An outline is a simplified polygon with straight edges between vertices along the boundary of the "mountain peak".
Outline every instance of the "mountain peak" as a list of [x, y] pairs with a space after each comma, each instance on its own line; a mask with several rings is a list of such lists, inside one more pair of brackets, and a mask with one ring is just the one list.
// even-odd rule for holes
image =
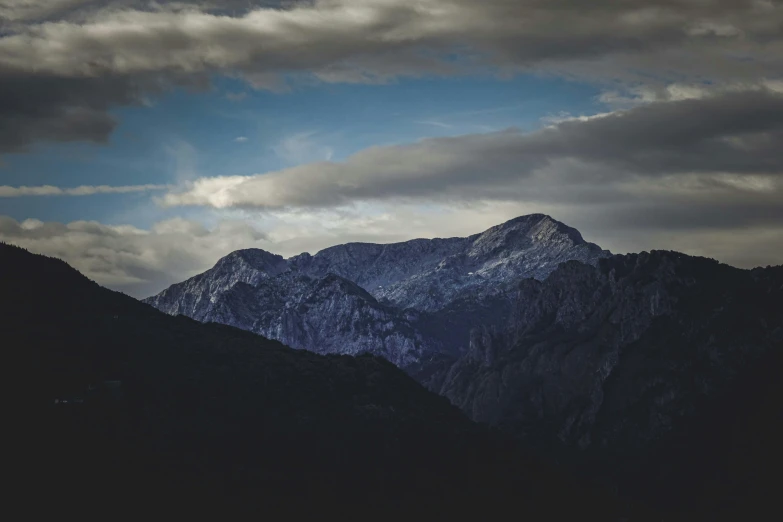
[[579, 231], [557, 220], [546, 214], [536, 213], [517, 217], [489, 229], [484, 233], [496, 230], [502, 231], [514, 229], [547, 234], [557, 233], [566, 235], [569, 238], [576, 244], [581, 244], [586, 243]]
[[234, 260], [239, 259], [247, 261], [253, 261], [277, 258], [282, 259], [282, 256], [257, 248], [249, 248], [245, 249], [240, 249], [232, 252], [223, 257], [219, 262], [222, 260]]
[[220, 259], [216, 264], [214, 268], [218, 270], [225, 268], [241, 266], [251, 268], [266, 273], [272, 277], [286, 271], [288, 267], [286, 260], [281, 256], [258, 248], [251, 248], [234, 251]]
[[577, 230], [562, 223], [545, 214], [532, 214], [518, 217], [491, 228], [480, 234], [473, 236], [474, 240], [470, 255], [476, 257], [497, 256], [531, 251], [530, 249], [558, 251], [576, 248], [586, 248], [597, 253], [601, 252], [600, 248], [595, 245], [586, 242]]

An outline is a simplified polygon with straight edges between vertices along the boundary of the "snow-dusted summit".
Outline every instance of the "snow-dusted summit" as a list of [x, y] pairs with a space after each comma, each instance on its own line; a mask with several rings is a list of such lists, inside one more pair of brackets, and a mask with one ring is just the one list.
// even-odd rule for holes
[[210, 270], [169, 288], [144, 301], [167, 313], [185, 315], [197, 320], [218, 322], [253, 331], [295, 347], [323, 353], [355, 353], [368, 350], [406, 368], [415, 366], [435, 353], [460, 351], [462, 341], [443, 329], [458, 312], [460, 326], [464, 330], [473, 316], [502, 315], [507, 312], [505, 294], [512, 284], [524, 278], [544, 279], [562, 262], [572, 260], [593, 264], [610, 253], [584, 240], [578, 231], [541, 213], [517, 218], [466, 238], [422, 239], [390, 244], [352, 243], [327, 248], [314, 255], [306, 253], [287, 259], [259, 249], [239, 250], [223, 258]]

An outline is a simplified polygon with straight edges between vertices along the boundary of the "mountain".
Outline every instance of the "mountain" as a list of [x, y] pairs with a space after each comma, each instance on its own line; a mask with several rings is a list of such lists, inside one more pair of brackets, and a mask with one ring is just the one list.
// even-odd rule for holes
[[526, 215], [467, 238], [421, 239], [387, 245], [356, 243], [335, 246], [311, 255], [306, 253], [287, 259], [256, 249], [237, 251], [220, 260], [213, 268], [144, 301], [167, 313], [185, 315], [197, 320], [219, 322], [261, 334], [295, 347], [323, 353], [356, 353], [367, 350], [407, 369], [418, 369], [443, 355], [454, 356], [467, 349], [470, 329], [491, 320], [502, 324], [509, 313], [512, 285], [522, 277], [544, 278], [563, 261], [576, 260], [592, 263], [611, 254], [584, 240], [579, 232], [543, 214]]
[[[499, 426], [559, 458], [581, 461], [595, 475], [599, 471], [634, 493], [660, 503], [663, 499], [682, 508], [697, 499], [707, 499], [717, 514], [734, 502], [745, 510], [748, 504], [757, 504], [759, 491], [768, 491], [769, 484], [758, 478], [764, 469], [780, 469], [779, 436], [783, 436], [783, 266], [743, 271], [705, 258], [663, 251], [602, 258], [595, 267], [575, 261], [564, 263], [543, 281], [527, 279], [518, 284], [510, 323], [505, 329], [487, 328], [473, 333], [470, 350], [428, 384], [475, 420]], [[718, 470], [716, 464], [751, 447], [745, 456]], [[741, 503], [742, 495], [753, 495], [757, 501]], [[714, 487], [697, 493], [696, 489], [710, 482]]]
[[[340, 506], [371, 514], [431, 509], [440, 516], [486, 515], [514, 509], [535, 520], [589, 518], [608, 520], [696, 520], [758, 519], [775, 508], [779, 483], [774, 474], [783, 463], [783, 266], [743, 271], [708, 259], [661, 251], [605, 258], [594, 266], [574, 261], [562, 264], [545, 280], [526, 279], [517, 283], [507, 322], [471, 330], [469, 351], [452, 363], [433, 368], [426, 383], [449, 399], [438, 398], [379, 356], [324, 356], [288, 347], [233, 327], [169, 316], [126, 296], [100, 288], [63, 263], [0, 244], [0, 282], [6, 312], [0, 317], [4, 346], [19, 385], [8, 425], [25, 464], [12, 472], [17, 486], [63, 506], [72, 505], [137, 505], [165, 500], [181, 510], [220, 500], [222, 505], [260, 508], [310, 506], [324, 514]], [[451, 304], [451, 318], [467, 317], [493, 305], [490, 297], [486, 301], [458, 299]], [[499, 431], [469, 422], [449, 400], [475, 419], [495, 426]], [[508, 435], [524, 441], [538, 456], [520, 448]], [[615, 487], [621, 504], [599, 484]], [[333, 285], [349, 285], [343, 277], [332, 276]], [[354, 284], [342, 290], [365, 295]], [[575, 473], [579, 480], [565, 479], [564, 470]]]
[[[225, 509], [252, 509], [268, 514], [282, 508], [288, 514], [307, 507], [321, 514], [346, 510], [383, 519], [395, 510], [432, 509], [445, 516], [463, 515], [468, 507], [489, 513], [521, 505], [533, 518], [557, 520], [579, 513], [614, 520], [623, 513], [617, 503], [601, 491], [578, 485], [509, 440], [469, 421], [446, 400], [426, 390], [390, 363], [378, 357], [323, 356], [299, 350], [232, 327], [168, 316], [127, 296], [101, 288], [59, 260], [34, 255], [16, 247], [0, 244], [0, 285], [5, 312], [1, 318], [4, 353], [14, 356], [14, 377], [20, 386], [10, 409], [19, 419], [7, 416], [9, 432], [18, 436], [12, 446], [20, 457], [19, 469], [9, 469], [19, 493], [72, 513], [169, 506], [179, 514], [193, 514], [214, 503]], [[28, 514], [37, 507], [28, 503]]]
[[411, 308], [428, 312], [437, 311], [461, 296], [496, 292], [521, 277], [545, 278], [561, 262], [575, 259], [590, 263], [609, 254], [593, 244], [586, 242], [578, 231], [542, 214], [534, 214], [517, 218], [466, 238], [434, 239], [430, 240], [422, 239], [387, 245], [356, 243], [331, 247], [311, 256], [304, 254], [291, 259], [293, 266], [297, 269], [318, 276], [334, 273], [355, 282], [380, 300], [401, 308]]

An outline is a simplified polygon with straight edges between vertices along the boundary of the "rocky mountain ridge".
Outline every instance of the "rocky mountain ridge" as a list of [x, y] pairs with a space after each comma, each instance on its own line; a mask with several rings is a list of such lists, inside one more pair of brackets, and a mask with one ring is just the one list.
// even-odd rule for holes
[[[415, 367], [434, 354], [457, 354], [467, 348], [470, 328], [479, 324], [470, 319], [504, 318], [510, 309], [510, 292], [515, 282], [524, 277], [544, 278], [562, 262], [576, 259], [590, 264], [611, 254], [584, 240], [578, 231], [539, 213], [518, 218], [466, 238], [420, 239], [388, 245], [353, 243], [328, 248], [313, 255], [305, 253], [288, 259], [257, 249], [239, 250], [221, 259], [213, 268], [144, 301], [171, 315], [181, 314], [203, 322], [217, 322], [256, 332], [295, 347], [326, 353], [358, 353], [365, 350], [384, 357], [404, 368]], [[450, 324], [458, 326], [451, 330], [443, 327]], [[465, 314], [466, 308], [478, 313]]]

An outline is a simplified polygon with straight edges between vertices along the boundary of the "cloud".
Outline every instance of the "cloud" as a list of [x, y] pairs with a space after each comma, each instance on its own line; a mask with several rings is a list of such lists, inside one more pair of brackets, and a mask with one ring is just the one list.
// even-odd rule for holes
[[699, 99], [728, 93], [750, 91], [762, 89], [783, 94], [783, 81], [763, 79], [753, 83], [741, 82], [707, 83], [693, 84], [673, 83], [666, 85], [644, 85], [631, 87], [622, 92], [609, 90], [604, 92], [598, 97], [599, 101], [617, 109], [624, 108], [630, 108], [647, 103], [662, 101], [678, 101], [690, 99]]
[[275, 154], [288, 164], [295, 165], [316, 161], [327, 161], [331, 159], [333, 155], [333, 148], [320, 144], [316, 137], [317, 133], [313, 131], [292, 134], [286, 137], [272, 147]]
[[[595, 83], [604, 91], [598, 101], [613, 112], [581, 117], [555, 113], [534, 133], [512, 129], [365, 149], [343, 161], [332, 161], [332, 150], [312, 131], [285, 136], [272, 150], [291, 168], [257, 175], [205, 177], [197, 171], [197, 151], [185, 142], [169, 147], [179, 188], [168, 188], [159, 201], [168, 206], [199, 205], [219, 214], [244, 213], [242, 220], [262, 220], [270, 240], [253, 240], [251, 231], [225, 233], [236, 243], [267, 244], [283, 250], [360, 238], [379, 240], [405, 239], [404, 234], [433, 235], [477, 232], [472, 226], [528, 212], [547, 212], [576, 226], [605, 246], [618, 251], [673, 246], [743, 264], [780, 259], [783, 157], [779, 151], [783, 138], [783, 0], [483, 0], [318, 0], [295, 2], [181, 0], [176, 2], [137, 0], [0, 0], [0, 154], [23, 152], [42, 141], [106, 143], [117, 124], [114, 107], [142, 104], [171, 88], [207, 89], [217, 74], [245, 80], [249, 88], [281, 90], [312, 81], [382, 83], [401, 77], [495, 72], [506, 75], [524, 72]], [[217, 232], [191, 222], [165, 224], [149, 230], [93, 224], [42, 224], [5, 222], [6, 232], [50, 252], [61, 250], [93, 273], [147, 289], [182, 274], [158, 258], [170, 244], [178, 263], [193, 254], [200, 269], [218, 252], [202, 244], [207, 254], [193, 253], [184, 237], [218, 240]], [[91, 193], [126, 190], [122, 187], [1, 187], [6, 196]], [[119, 262], [116, 274], [91, 259], [102, 259], [92, 247]], [[138, 260], [125, 251], [144, 252]], [[90, 254], [79, 254], [79, 241]], [[432, 114], [427, 121], [443, 123]]]
[[61, 258], [99, 283], [128, 293], [137, 297], [146, 297], [172, 283], [187, 278], [208, 268], [220, 257], [236, 249], [257, 246], [266, 236], [257, 229], [239, 221], [223, 221], [211, 229], [198, 223], [178, 218], [158, 223], [148, 230], [126, 225], [111, 226], [91, 221], [78, 221], [66, 224], [33, 220], [17, 221], [9, 217], [0, 216], [0, 240], [24, 247], [34, 252]]
[[[110, 74], [82, 77], [64, 77], [53, 74], [34, 71], [9, 70], [0, 65], [0, 131], [0, 153], [26, 152], [32, 144], [42, 141], [59, 142], [87, 141], [101, 144], [106, 142], [118, 123], [110, 111], [115, 105], [143, 105], [148, 103], [148, 97], [161, 92], [175, 85], [187, 86], [193, 88], [205, 88], [208, 84], [207, 77], [196, 75], [169, 75], [165, 78], [152, 75], [122, 76]], [[0, 48], [4, 38], [0, 38]]]
[[182, 139], [175, 139], [166, 144], [163, 148], [171, 163], [171, 169], [177, 182], [182, 183], [195, 179], [199, 177], [198, 169], [199, 157], [199, 153], [197, 149], [187, 141]]
[[779, 0], [599, 0], [587, 3], [580, 0], [328, 0], [293, 2], [170, 2], [62, 0], [31, 1], [7, 0], [1, 16], [9, 22], [0, 39], [0, 73], [4, 79], [0, 101], [0, 153], [22, 151], [38, 140], [104, 142], [116, 124], [109, 113], [112, 106], [134, 104], [173, 85], [206, 86], [212, 74], [237, 75], [262, 88], [280, 88], [282, 76], [309, 75], [326, 82], [385, 82], [400, 76], [443, 75], [491, 69], [508, 72], [531, 71], [605, 83], [620, 82], [619, 96], [638, 83], [663, 86], [676, 82], [758, 82], [783, 78], [783, 33], [783, 3]]
[[131, 9], [164, 12], [181, 12], [187, 10], [202, 10], [214, 13], [235, 16], [257, 8], [280, 8], [295, 2], [287, 0], [139, 0], [4, 0], [0, 5], [0, 19], [12, 27], [18, 28], [18, 24], [52, 21], [67, 21], [75, 23], [87, 21], [101, 11], [117, 11]]
[[[771, 39], [779, 38], [780, 2], [740, 0], [673, 1], [669, 0], [596, 1], [587, 6], [577, 0], [522, 0], [515, 2], [489, 0], [479, 3], [468, 0], [324, 0], [294, 3], [287, 9], [257, 7], [229, 17], [225, 8], [216, 13], [214, 9], [193, 7], [148, 9], [111, 9], [96, 12], [83, 23], [42, 23], [3, 38], [0, 48], [5, 51], [2, 62], [15, 69], [27, 67], [23, 59], [37, 59], [37, 69], [65, 76], [81, 76], [104, 70], [122, 74], [168, 70], [201, 71], [211, 68], [271, 71], [312, 70], [333, 66], [346, 71], [354, 69], [375, 76], [394, 69], [444, 66], [436, 53], [468, 46], [496, 63], [522, 65], [549, 60], [580, 59], [614, 54], [635, 54], [689, 45], [703, 52], [730, 43], [750, 51], [767, 51]], [[375, 61], [378, 67], [373, 71], [368, 62]]]
[[416, 121], [417, 124], [433, 126], [448, 129], [453, 128], [453, 125], [452, 125], [442, 122], [434, 120], [419, 120], [421, 121]]
[[244, 136], [239, 136], [234, 139], [234, 141], [239, 143], [243, 143], [248, 141], [248, 138]]
[[31, 196], [85, 196], [99, 194], [121, 194], [139, 192], [145, 192], [162, 190], [170, 188], [168, 185], [160, 185], [148, 184], [146, 185], [122, 186], [108, 186], [104, 185], [94, 186], [82, 186], [71, 188], [64, 188], [47, 185], [43, 186], [22, 186], [18, 187], [4, 186], [0, 186], [0, 198]]
[[521, 198], [525, 199], [604, 198], [632, 195], [643, 198], [643, 189], [653, 194], [662, 183], [667, 197], [732, 197], [747, 193], [757, 200], [779, 195], [783, 161], [778, 144], [783, 143], [783, 95], [763, 89], [703, 98], [645, 104], [635, 108], [592, 117], [567, 119], [530, 134], [513, 129], [500, 132], [421, 140], [413, 144], [366, 148], [342, 162], [321, 161], [258, 175], [199, 178], [182, 191], [172, 190], [160, 199], [165, 206], [198, 205], [216, 208], [253, 207], [265, 209], [340, 206], [356, 201], [399, 199], [471, 200]]
[[7, 23], [34, 22], [38, 22], [53, 18], [55, 19], [72, 14], [97, 3], [96, 0], [48, 0], [44, 1], [28, 0], [4, 0], [0, 5], [0, 19]]
[[229, 92], [227, 93], [226, 94], [226, 98], [231, 101], [235, 102], [239, 102], [244, 100], [247, 96], [247, 92]]

